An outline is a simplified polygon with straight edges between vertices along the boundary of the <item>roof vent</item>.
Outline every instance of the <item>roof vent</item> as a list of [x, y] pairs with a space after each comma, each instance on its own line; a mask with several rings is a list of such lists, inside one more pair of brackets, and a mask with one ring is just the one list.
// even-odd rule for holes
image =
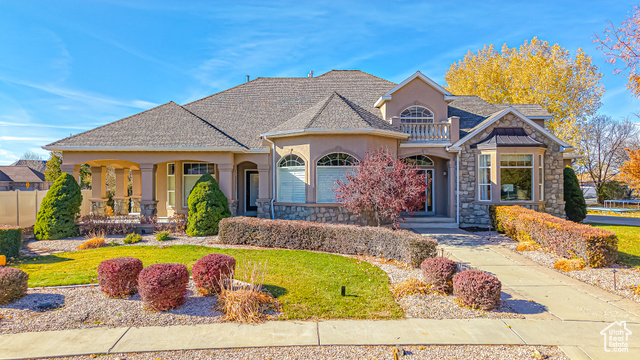
[[313, 78], [313, 74], [314, 74], [313, 70], [311, 70], [308, 75], [309, 78]]
[[246, 75], [246, 82], [249, 82], [250, 80], [250, 75]]

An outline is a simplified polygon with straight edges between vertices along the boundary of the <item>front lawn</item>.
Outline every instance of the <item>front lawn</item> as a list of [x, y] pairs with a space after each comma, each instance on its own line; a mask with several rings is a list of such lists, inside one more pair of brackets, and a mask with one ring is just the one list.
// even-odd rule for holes
[[591, 224], [591, 225], [616, 232], [619, 240], [618, 247], [618, 251], [619, 257], [618, 262], [621, 264], [632, 267], [640, 267], [640, 227], [631, 226], [600, 224]]
[[[183, 263], [190, 269], [199, 258], [214, 252], [233, 256], [237, 262], [237, 267], [247, 261], [266, 263], [265, 285], [281, 302], [287, 319], [339, 319], [343, 318], [378, 319], [400, 318], [404, 314], [389, 292], [387, 275], [379, 268], [368, 263], [337, 255], [305, 251], [275, 250], [219, 249], [200, 246], [184, 245], [176, 245], [166, 247], [144, 246], [109, 247], [89, 250], [60, 253], [52, 255], [23, 259], [15, 265], [29, 274], [29, 286], [33, 287], [96, 283], [96, 269], [100, 262], [109, 258], [129, 256], [139, 258], [145, 266], [157, 263]], [[341, 286], [346, 286], [346, 297], [341, 297]]]

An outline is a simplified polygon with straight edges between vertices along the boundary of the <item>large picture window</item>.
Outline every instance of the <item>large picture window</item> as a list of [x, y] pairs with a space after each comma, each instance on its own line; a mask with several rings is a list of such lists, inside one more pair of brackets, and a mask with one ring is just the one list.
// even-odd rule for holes
[[282, 202], [303, 203], [306, 201], [305, 190], [305, 163], [302, 158], [294, 154], [291, 154], [284, 157], [278, 162], [277, 177], [277, 201]]
[[533, 154], [504, 154], [500, 156], [500, 179], [501, 201], [523, 201], [532, 200], [533, 178]]
[[325, 156], [318, 160], [316, 169], [317, 171], [316, 198], [316, 202], [321, 203], [333, 203], [337, 201], [333, 190], [336, 186], [335, 184], [336, 180], [345, 180], [345, 174], [349, 171], [353, 171], [354, 167], [358, 164], [358, 160], [349, 154], [341, 153], [333, 153]]
[[491, 154], [480, 154], [479, 157], [479, 163], [478, 167], [479, 171], [478, 175], [479, 193], [478, 199], [482, 201], [491, 201]]
[[183, 206], [188, 207], [188, 199], [189, 195], [195, 184], [202, 175], [208, 173], [215, 177], [215, 164], [211, 163], [183, 163]]

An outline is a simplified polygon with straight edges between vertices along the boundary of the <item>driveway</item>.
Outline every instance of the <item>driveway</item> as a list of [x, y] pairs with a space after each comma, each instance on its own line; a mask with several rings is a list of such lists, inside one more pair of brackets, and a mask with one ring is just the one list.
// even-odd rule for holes
[[640, 218], [633, 218], [616, 216], [594, 215], [587, 215], [583, 223], [598, 223], [614, 225], [636, 226], [640, 226]]

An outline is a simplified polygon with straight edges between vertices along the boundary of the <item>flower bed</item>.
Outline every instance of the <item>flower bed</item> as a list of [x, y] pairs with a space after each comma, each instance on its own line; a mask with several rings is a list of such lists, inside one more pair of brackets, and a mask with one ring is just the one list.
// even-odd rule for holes
[[578, 257], [584, 259], [587, 265], [594, 267], [603, 267], [613, 265], [617, 259], [618, 240], [616, 234], [610, 231], [561, 219], [548, 214], [531, 210], [518, 206], [490, 206], [492, 224], [496, 231], [504, 233], [512, 239], [520, 242], [533, 241], [539, 244], [545, 249], [565, 258], [570, 259]]
[[352, 225], [325, 224], [304, 221], [272, 220], [243, 217], [224, 218], [220, 223], [220, 240], [223, 244], [246, 245], [274, 248], [321, 251], [334, 253], [379, 256], [389, 259], [401, 260], [417, 267], [427, 258], [435, 256], [437, 244], [435, 240], [404, 230], [395, 230], [379, 227], [364, 227]]

